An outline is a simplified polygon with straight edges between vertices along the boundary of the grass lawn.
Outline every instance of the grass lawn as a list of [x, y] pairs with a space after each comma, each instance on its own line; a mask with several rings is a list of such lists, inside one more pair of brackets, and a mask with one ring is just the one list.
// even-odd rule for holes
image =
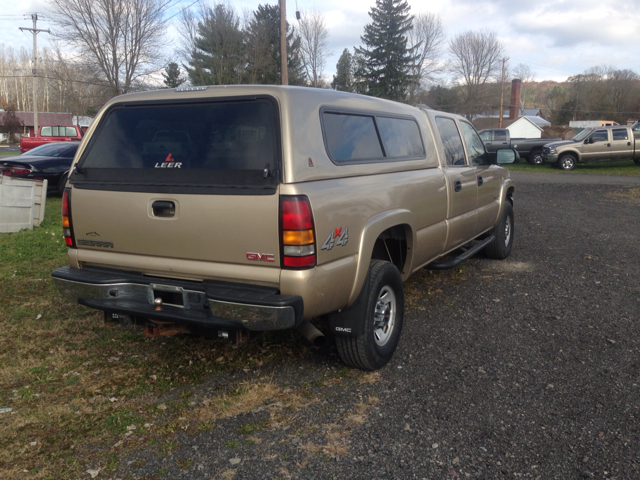
[[[286, 405], [302, 405], [310, 400], [308, 389], [296, 390], [277, 383], [270, 377], [255, 377], [218, 388], [205, 403], [193, 400], [199, 385], [212, 380], [228, 371], [249, 371], [265, 365], [293, 364], [315, 354], [299, 334], [290, 331], [265, 336], [243, 348], [234, 348], [231, 342], [190, 336], [146, 338], [141, 327], [105, 326], [101, 313], [68, 302], [59, 294], [50, 277], [51, 270], [67, 264], [60, 217], [61, 198], [51, 196], [47, 201], [45, 218], [40, 227], [0, 236], [0, 385], [0, 478], [72, 479], [88, 477], [86, 470], [100, 464], [105, 478], [115, 472], [121, 459], [133, 449], [151, 445], [165, 452], [178, 447], [174, 439], [177, 432], [195, 433], [214, 429], [217, 420], [241, 414], [274, 399]], [[463, 267], [446, 272], [421, 271], [405, 284], [407, 309], [424, 309], [423, 301], [438, 293], [442, 283], [464, 281], [464, 271]], [[578, 166], [574, 172], [624, 175], [640, 175], [640, 167], [630, 161]], [[570, 174], [546, 166], [510, 165], [511, 170]], [[639, 200], [640, 188], [628, 192], [629, 200]], [[369, 375], [354, 371], [348, 375]], [[335, 377], [345, 376], [344, 368]]]
[[[0, 235], [0, 328], [0, 409], [12, 408], [10, 412], [0, 413], [0, 478], [78, 478], [86, 476], [87, 465], [102, 464], [105, 473], [117, 469], [119, 454], [118, 442], [132, 431], [142, 444], [162, 443], [177, 430], [195, 432], [212, 428], [214, 419], [238, 413], [236, 404], [246, 405], [239, 410], [248, 411], [267, 396], [277, 396], [281, 389], [263, 378], [250, 385], [236, 385], [211, 400], [206, 409], [190, 405], [190, 387], [202, 383], [206, 377], [229, 370], [299, 360], [311, 351], [295, 332], [286, 332], [266, 337], [241, 349], [233, 348], [231, 342], [192, 337], [173, 337], [145, 338], [141, 327], [126, 328], [105, 326], [101, 313], [68, 302], [59, 294], [50, 277], [50, 271], [67, 264], [60, 217], [61, 198], [47, 199], [46, 218], [39, 228]], [[188, 416], [190, 421], [177, 420]]]
[[568, 174], [580, 173], [587, 174], [610, 175], [615, 175], [636, 176], [640, 175], [640, 166], [635, 164], [632, 160], [624, 160], [626, 161], [606, 162], [598, 163], [578, 164], [572, 171], [564, 171], [557, 168], [553, 168], [551, 164], [539, 165], [531, 165], [527, 163], [521, 163], [505, 165], [510, 171], [525, 172]]
[[[276, 401], [284, 406], [273, 415], [274, 428], [288, 424], [291, 408], [302, 408], [316, 397], [308, 388], [296, 388], [276, 382], [272, 376], [253, 375], [246, 380], [220, 384], [213, 392], [210, 386], [219, 384], [226, 371], [251, 372], [259, 367], [290, 364], [293, 369], [304, 358], [314, 355], [329, 355], [327, 349], [316, 354], [297, 332], [289, 331], [266, 335], [242, 348], [234, 348], [230, 341], [189, 336], [146, 338], [141, 327], [106, 326], [100, 313], [66, 301], [55, 288], [50, 276], [51, 271], [67, 264], [60, 217], [61, 198], [47, 198], [46, 216], [40, 227], [15, 233], [0, 234], [0, 329], [0, 478], [70, 479], [89, 478], [87, 470], [99, 466], [106, 479], [116, 471], [122, 458], [137, 448], [151, 446], [166, 456], [179, 445], [174, 439], [178, 432], [195, 433], [214, 429], [217, 421], [248, 412], [257, 406]], [[407, 308], [425, 309], [422, 302], [439, 292], [442, 283], [464, 281], [464, 266], [447, 272], [421, 271], [405, 284]], [[318, 388], [342, 382], [346, 376], [358, 379], [378, 376], [342, 367], [334, 374], [323, 373]], [[202, 401], [202, 390], [209, 384], [206, 401]], [[246, 430], [267, 427], [246, 425]]]

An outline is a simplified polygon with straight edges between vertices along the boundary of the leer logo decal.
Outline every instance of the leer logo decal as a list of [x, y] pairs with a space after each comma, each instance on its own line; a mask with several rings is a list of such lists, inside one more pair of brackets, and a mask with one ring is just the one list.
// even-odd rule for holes
[[321, 250], [330, 250], [333, 248], [334, 244], [340, 246], [345, 246], [348, 241], [348, 227], [340, 227], [333, 230], [326, 239], [321, 248]]
[[169, 153], [164, 161], [160, 163], [156, 163], [154, 167], [155, 168], [181, 168], [182, 162], [175, 162], [174, 158], [172, 157], [172, 153]]

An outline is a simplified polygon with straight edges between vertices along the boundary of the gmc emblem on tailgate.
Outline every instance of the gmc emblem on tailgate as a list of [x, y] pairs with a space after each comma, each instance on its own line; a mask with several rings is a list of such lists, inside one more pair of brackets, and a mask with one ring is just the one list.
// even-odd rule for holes
[[257, 253], [247, 252], [246, 257], [248, 260], [255, 261], [260, 261], [273, 262], [275, 261], [274, 254], [263, 254]]
[[89, 246], [108, 248], [114, 248], [113, 243], [109, 241], [102, 241], [90, 239], [78, 239], [77, 242], [78, 245]]

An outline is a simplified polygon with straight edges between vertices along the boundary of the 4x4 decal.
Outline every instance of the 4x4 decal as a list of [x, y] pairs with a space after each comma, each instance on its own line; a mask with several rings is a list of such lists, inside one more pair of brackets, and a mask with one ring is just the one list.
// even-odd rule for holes
[[341, 227], [333, 230], [326, 239], [321, 248], [321, 250], [330, 250], [333, 248], [334, 244], [340, 246], [345, 246], [348, 241], [348, 227]]

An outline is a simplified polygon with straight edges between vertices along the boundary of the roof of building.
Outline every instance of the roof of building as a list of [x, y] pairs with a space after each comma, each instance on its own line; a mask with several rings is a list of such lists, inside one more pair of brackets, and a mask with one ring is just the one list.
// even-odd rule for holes
[[[38, 113], [38, 125], [71, 125], [73, 115], [69, 113], [39, 112]], [[33, 112], [15, 112], [17, 118], [21, 120], [24, 126], [34, 126], [34, 116]], [[3, 118], [5, 112], [0, 112], [0, 118]]]
[[527, 115], [521, 118], [525, 118], [538, 126], [542, 127], [545, 126], [550, 126], [551, 124], [552, 123], [539, 116], [532, 115]]
[[498, 128], [507, 128], [517, 122], [522, 120], [527, 121], [534, 125], [538, 129], [542, 130], [542, 127], [551, 125], [551, 123], [540, 117], [532, 116], [525, 116], [517, 119], [503, 119], [502, 123], [502, 127], [498, 127], [499, 121], [498, 117], [482, 118], [477, 118], [472, 121], [472, 123], [478, 130]]
[[[521, 108], [518, 112], [518, 117], [528, 116], [532, 116], [543, 117], [542, 112], [540, 108], [527, 108], [523, 109]], [[493, 110], [485, 110], [475, 118], [498, 118], [498, 114]], [[510, 113], [510, 109], [503, 109], [503, 118], [508, 118]]]

